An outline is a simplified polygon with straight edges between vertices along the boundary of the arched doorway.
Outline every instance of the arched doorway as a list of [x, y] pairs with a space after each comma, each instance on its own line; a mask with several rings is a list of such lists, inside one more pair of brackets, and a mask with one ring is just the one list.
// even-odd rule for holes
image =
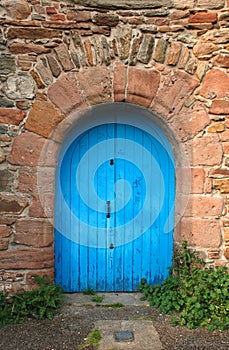
[[122, 104], [100, 105], [91, 111], [71, 130], [61, 151], [56, 174], [55, 227], [55, 255], [56, 283], [61, 284], [66, 292], [76, 292], [91, 289], [98, 291], [136, 291], [142, 278], [146, 278], [149, 283], [154, 284], [162, 282], [168, 276], [168, 268], [172, 262], [175, 185], [175, 169], [172, 149], [167, 137], [161, 127], [149, 117], [150, 112], [140, 108], [120, 103]]

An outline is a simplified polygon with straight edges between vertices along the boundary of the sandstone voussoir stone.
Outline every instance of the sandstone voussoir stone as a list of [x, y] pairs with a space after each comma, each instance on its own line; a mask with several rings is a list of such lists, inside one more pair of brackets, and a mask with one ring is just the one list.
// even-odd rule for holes
[[135, 103], [141, 105], [145, 107], [149, 107], [153, 98], [154, 98], [157, 92], [159, 86], [160, 80], [160, 75], [157, 71], [153, 70], [145, 70], [133, 67], [129, 67], [128, 81], [127, 96], [126, 101], [131, 103]]
[[69, 73], [60, 77], [56, 82], [51, 85], [48, 91], [48, 96], [51, 101], [64, 113], [68, 113], [72, 110], [78, 106], [83, 102], [77, 83], [75, 75], [73, 73]]
[[64, 116], [60, 111], [60, 110], [56, 108], [49, 102], [46, 99], [43, 95], [39, 95], [39, 96], [34, 103], [32, 109], [31, 109], [27, 120], [25, 126], [26, 129], [44, 137], [48, 137], [54, 129], [64, 117]]
[[[77, 78], [79, 82], [79, 86], [85, 95], [88, 101], [92, 104], [111, 102], [111, 73], [109, 68], [103, 67], [91, 67], [81, 72], [77, 73]], [[87, 83], [90, 82], [90, 84]]]

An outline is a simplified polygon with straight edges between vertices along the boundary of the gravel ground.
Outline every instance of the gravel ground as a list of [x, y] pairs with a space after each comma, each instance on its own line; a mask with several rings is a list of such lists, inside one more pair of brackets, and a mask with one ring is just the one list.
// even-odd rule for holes
[[[51, 321], [48, 320], [38, 321], [31, 320], [19, 325], [8, 325], [0, 329], [0, 350], [62, 350], [66, 349], [71, 350], [77, 350], [79, 344], [82, 344], [90, 331], [94, 328], [94, 322], [97, 320], [114, 320], [143, 319], [152, 320], [161, 340], [164, 350], [229, 350], [229, 331], [219, 331], [209, 332], [205, 329], [190, 330], [185, 327], [171, 327], [170, 316], [160, 315], [159, 311], [146, 306], [127, 306], [119, 308], [96, 307], [91, 305], [85, 306], [78, 306], [73, 304], [71, 305], [64, 305], [60, 313]], [[94, 350], [93, 347], [87, 347], [86, 350]]]

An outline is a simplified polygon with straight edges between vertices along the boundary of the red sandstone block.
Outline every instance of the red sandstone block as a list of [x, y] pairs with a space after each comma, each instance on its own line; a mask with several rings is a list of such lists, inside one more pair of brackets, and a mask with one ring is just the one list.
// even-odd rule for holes
[[111, 73], [109, 68], [105, 67], [91, 67], [82, 71], [77, 73], [77, 78], [81, 89], [83, 93], [91, 104], [104, 103], [112, 102], [111, 94]]
[[166, 119], [170, 119], [173, 115], [177, 114], [185, 103], [188, 98], [197, 86], [198, 86], [199, 82], [188, 74], [181, 71], [174, 71], [174, 73], [169, 75], [164, 79], [162, 87], [159, 89], [157, 94], [151, 106], [151, 109], [158, 113], [161, 117], [165, 117]]
[[226, 97], [229, 97], [229, 79], [228, 75], [224, 72], [218, 69], [213, 69], [207, 73], [203, 81], [203, 83], [200, 91], [200, 95], [206, 98], [211, 98], [217, 96], [218, 99]]
[[128, 78], [127, 96], [126, 101], [132, 103], [141, 105], [145, 107], [149, 107], [158, 90], [160, 82], [160, 74], [155, 70], [146, 70], [134, 67], [129, 67]]
[[225, 131], [221, 133], [221, 139], [223, 142], [227, 142], [228, 141], [229, 143], [229, 130], [228, 129], [226, 130]]
[[37, 134], [42, 136], [47, 137], [51, 134], [56, 126], [61, 122], [64, 117], [64, 115], [56, 108], [49, 102], [46, 99], [44, 95], [39, 95], [33, 105], [32, 109], [31, 109], [26, 123], [25, 126], [26, 129], [31, 131]]
[[46, 13], [49, 15], [58, 13], [57, 12], [57, 11], [55, 7], [53, 6], [46, 6]]
[[8, 214], [6, 215], [13, 214], [19, 214], [27, 207], [28, 203], [28, 198], [27, 198], [24, 196], [14, 194], [10, 193], [2, 193], [4, 192], [0, 193], [0, 214]]
[[50, 16], [50, 20], [53, 21], [65, 21], [65, 19], [66, 19], [64, 14], [59, 14], [61, 13], [57, 14], [54, 14]]
[[90, 66], [93, 66], [93, 55], [91, 47], [91, 44], [89, 40], [86, 40], [84, 43], [85, 52], [87, 57], [87, 60]]
[[40, 155], [41, 150], [44, 145], [45, 139], [35, 134], [31, 133], [27, 132], [29, 133], [22, 133], [21, 135], [17, 136], [14, 142], [13, 146], [12, 151], [8, 159], [8, 161], [12, 164], [18, 165], [22, 165], [37, 166]]
[[201, 137], [202, 138], [197, 138], [190, 141], [187, 145], [187, 150], [188, 150], [191, 163], [194, 166], [206, 165], [211, 166], [220, 165], [222, 161], [223, 152], [221, 143], [217, 135], [213, 134], [210, 135], [206, 134]]
[[179, 137], [180, 137], [181, 140], [193, 137], [199, 133], [201, 131], [210, 123], [210, 119], [206, 110], [206, 109], [199, 104], [194, 105], [191, 109], [184, 108], [172, 121], [171, 124]]
[[214, 197], [202, 195], [192, 195], [194, 196], [190, 196], [187, 206], [185, 210], [184, 216], [195, 217], [210, 217], [219, 216], [222, 214], [223, 208], [223, 199], [220, 197]]
[[227, 54], [220, 54], [214, 57], [216, 58], [213, 59], [213, 63], [218, 66], [225, 68], [229, 68], [229, 55]]
[[42, 45], [39, 45], [31, 43], [28, 44], [24, 43], [18, 43], [16, 42], [11, 44], [9, 49], [10, 53], [14, 54], [18, 54], [33, 53], [40, 54], [47, 53], [51, 51], [51, 49], [43, 47]]
[[2, 225], [0, 225], [0, 237], [3, 238], [9, 237], [12, 233], [12, 228], [8, 226]]
[[117, 62], [115, 65], [114, 70], [114, 78], [113, 85], [114, 95], [114, 99], [116, 102], [120, 102], [125, 100], [125, 92], [127, 81], [127, 66], [121, 63]]
[[24, 248], [13, 249], [15, 250], [5, 251], [1, 252], [1, 268], [4, 269], [41, 269], [46, 268], [53, 267], [54, 261], [54, 256], [53, 247], [39, 248], [32, 248], [30, 247], [26, 249]]
[[26, 113], [22, 111], [16, 109], [10, 108], [0, 108], [0, 123], [5, 124], [15, 125], [19, 125], [26, 115]]
[[65, 71], [69, 71], [73, 69], [74, 67], [73, 62], [72, 64], [71, 58], [69, 54], [67, 46], [63, 43], [54, 49], [57, 55], [58, 59], [60, 62], [64, 70]]
[[197, 246], [203, 248], [218, 248], [221, 243], [221, 232], [219, 220], [213, 219], [188, 218], [187, 218], [183, 217], [181, 221], [179, 225], [180, 225], [181, 239], [186, 240], [190, 246]]
[[[73, 73], [69, 73], [62, 76], [49, 88], [48, 92], [48, 96], [51, 101], [64, 113], [68, 113], [78, 106], [82, 104], [83, 102], [81, 95], [79, 91], [75, 76]], [[89, 81], [91, 80], [87, 80], [87, 82]]]
[[[50, 193], [51, 194], [35, 194], [33, 195], [33, 199], [30, 206], [29, 211], [29, 216], [39, 218], [46, 217], [52, 218], [54, 215], [54, 195]], [[55, 180], [53, 175], [52, 179]]]
[[198, 12], [189, 17], [189, 23], [213, 23], [217, 22], [218, 17], [216, 12]]
[[13, 240], [15, 244], [25, 245], [31, 247], [45, 247], [50, 246], [53, 242], [53, 227], [49, 220], [45, 219], [33, 219], [21, 219], [16, 222], [14, 240]]
[[222, 114], [229, 114], [229, 101], [227, 100], [214, 100], [212, 103], [212, 104], [209, 111], [210, 113], [219, 115]]
[[43, 39], [47, 38], [51, 39], [53, 38], [57, 38], [61, 37], [61, 32], [57, 30], [52, 29], [38, 28], [15, 28], [11, 27], [8, 32], [6, 36], [10, 39], [16, 39], [14, 38], [23, 39], [32, 39], [34, 40], [39, 39]]

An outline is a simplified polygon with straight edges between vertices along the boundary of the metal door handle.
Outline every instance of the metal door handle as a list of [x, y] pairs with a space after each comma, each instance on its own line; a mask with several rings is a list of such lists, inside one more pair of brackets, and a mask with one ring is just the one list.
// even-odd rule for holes
[[106, 202], [107, 206], [107, 213], [106, 217], [109, 218], [110, 218], [110, 201], [108, 201]]

